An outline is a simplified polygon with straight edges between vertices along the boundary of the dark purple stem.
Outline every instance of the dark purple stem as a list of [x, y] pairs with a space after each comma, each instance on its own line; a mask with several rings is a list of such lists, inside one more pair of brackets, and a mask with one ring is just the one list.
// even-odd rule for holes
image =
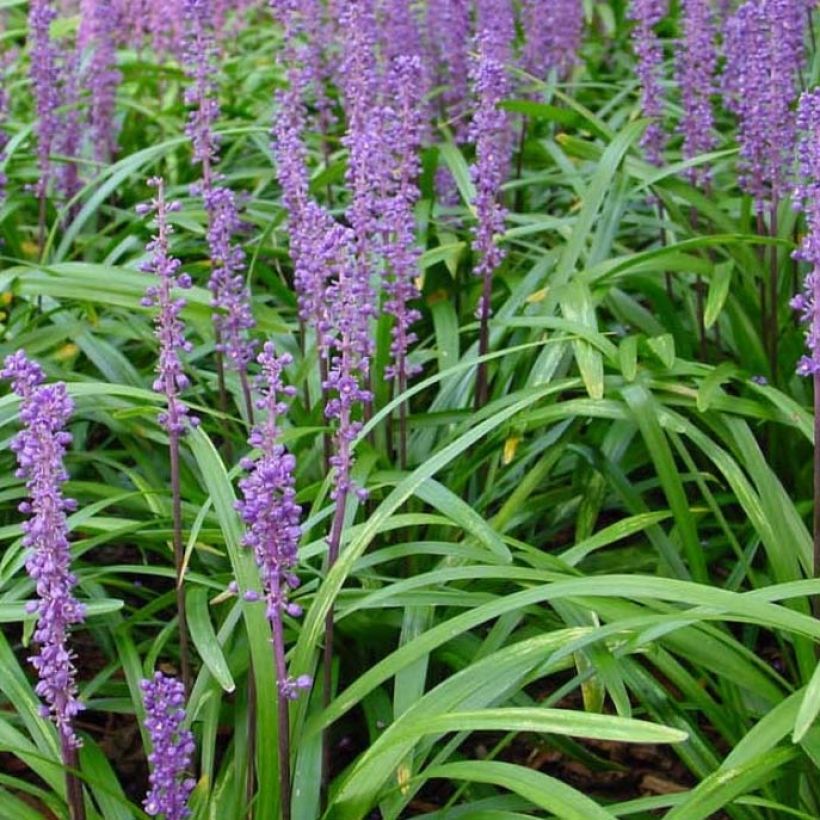
[[63, 761], [66, 768], [66, 789], [70, 820], [86, 820], [86, 815], [81, 782], [75, 771], [79, 770], [77, 750], [61, 731], [61, 749]]
[[[489, 321], [492, 287], [492, 271], [486, 271], [483, 277], [480, 323], [479, 346], [479, 358], [489, 353]], [[488, 397], [488, 385], [487, 362], [480, 362], [477, 371], [475, 395], [475, 409], [479, 410], [486, 404]]]
[[[185, 604], [185, 596], [183, 572], [184, 552], [182, 533], [182, 515], [180, 473], [180, 448], [179, 433], [172, 430], [169, 435], [173, 528], [173, 542], [176, 579], [176, 599], [178, 615], [180, 654], [181, 675], [187, 698], [191, 690], [191, 675], [189, 653], [188, 631]], [[171, 418], [172, 428], [177, 419]], [[173, 411], [169, 406], [169, 412], [174, 415]], [[175, 407], [173, 401], [170, 407]]]
[[[281, 820], [290, 820], [291, 814], [290, 738], [289, 709], [286, 688], [288, 680], [284, 643], [284, 634], [281, 607], [277, 606], [272, 621], [272, 629], [275, 669], [278, 686], [277, 701], [280, 792]], [[278, 600], [281, 594], [278, 588], [273, 593], [274, 600]], [[280, 584], [277, 579], [276, 585]]]
[[[333, 647], [334, 635], [334, 606], [332, 603], [326, 616], [325, 627], [325, 641], [323, 655], [323, 705], [326, 709], [331, 699]], [[333, 566], [338, 558], [345, 516], [347, 489], [341, 489], [336, 499], [336, 505], [328, 545], [328, 570]], [[323, 731], [322, 743], [323, 747], [322, 788], [326, 795], [330, 779], [331, 750], [330, 746], [329, 727]], [[340, 424], [347, 423], [341, 419]], [[347, 446], [344, 442], [341, 446]]]
[[[776, 382], [778, 365], [778, 337], [779, 333], [778, 320], [778, 252], [777, 245], [773, 243], [770, 249], [769, 296], [770, 367], [772, 382]], [[778, 200], [775, 195], [771, 204], [770, 227], [770, 235], [773, 239], [777, 239], [778, 229]]]

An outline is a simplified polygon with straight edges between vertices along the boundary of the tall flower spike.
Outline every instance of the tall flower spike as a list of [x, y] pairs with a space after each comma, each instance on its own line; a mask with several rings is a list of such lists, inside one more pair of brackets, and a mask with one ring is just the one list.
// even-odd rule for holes
[[179, 396], [189, 385], [189, 380], [183, 370], [180, 353], [191, 351], [192, 345], [184, 337], [185, 328], [180, 315], [186, 303], [184, 299], [175, 297], [173, 293], [174, 288], [189, 289], [192, 283], [189, 274], [178, 273], [181, 262], [170, 254], [169, 240], [174, 230], [168, 220], [169, 213], [179, 210], [179, 202], [166, 202], [163, 179], [159, 178], [148, 179], [148, 184], [157, 191], [150, 204], [139, 206], [138, 211], [140, 215], [154, 214], [157, 232], [148, 245], [151, 258], [141, 269], [155, 274], [159, 282], [148, 288], [141, 302], [144, 307], [157, 307], [156, 332], [160, 345], [160, 351], [156, 378], [152, 386], [155, 391], [165, 396], [168, 408], [159, 416], [159, 421], [172, 435], [179, 436], [187, 430], [188, 424], [198, 425], [198, 419], [188, 414], [188, 409]]
[[36, 195], [41, 199], [45, 197], [52, 174], [51, 155], [60, 131], [60, 119], [58, 111], [61, 104], [58, 63], [58, 51], [50, 35], [51, 24], [58, 16], [52, 0], [32, 0], [29, 7], [28, 25], [30, 44], [30, 73], [37, 117], [35, 128], [37, 147], [38, 180], [34, 187]]
[[214, 78], [215, 70], [215, 45], [211, 27], [212, 15], [210, 0], [183, 0], [186, 26], [185, 62], [189, 83], [185, 93], [185, 103], [191, 107], [185, 132], [192, 141], [195, 161], [201, 165], [203, 188], [210, 189], [212, 181], [212, 167], [216, 162], [218, 150], [218, 138], [213, 129], [219, 115], [219, 109]]
[[[243, 459], [242, 466], [249, 474], [239, 482], [244, 499], [237, 502], [237, 508], [247, 528], [242, 544], [253, 550], [260, 571], [267, 603], [267, 615], [274, 627], [275, 641], [281, 638], [283, 612], [297, 617], [302, 610], [289, 601], [289, 591], [295, 589], [299, 582], [293, 571], [297, 563], [297, 552], [301, 531], [301, 508], [295, 501], [294, 471], [296, 463], [294, 456], [287, 451], [281, 441], [280, 419], [287, 410], [287, 400], [296, 394], [295, 388], [282, 382], [283, 369], [293, 361], [289, 355], [276, 356], [272, 343], [267, 342], [257, 360], [263, 369], [257, 383], [261, 396], [256, 406], [264, 415], [264, 420], [254, 428], [248, 443], [259, 450], [259, 457]], [[277, 675], [281, 694], [286, 698], [295, 698], [299, 689], [310, 684], [310, 679], [291, 679], [279, 664], [283, 657], [277, 659]]]
[[757, 210], [761, 212], [767, 203], [779, 199], [788, 193], [795, 140], [795, 125], [792, 106], [797, 97], [798, 80], [803, 60], [806, 8], [802, 0], [746, 0], [727, 21], [725, 37], [726, 63], [724, 83], [728, 107], [738, 116], [741, 165], [740, 183], [744, 190], [754, 198]]
[[654, 165], [661, 165], [663, 161], [663, 152], [666, 142], [666, 134], [661, 121], [664, 111], [664, 98], [662, 84], [663, 47], [656, 31], [657, 26], [665, 16], [668, 10], [668, 0], [632, 0], [628, 16], [636, 23], [632, 33], [633, 47], [638, 60], [636, 72], [641, 85], [641, 104], [643, 116], [653, 119], [644, 133], [641, 144], [645, 151], [647, 160]]
[[166, 820], [183, 820], [191, 815], [188, 805], [189, 797], [195, 785], [195, 781], [187, 775], [191, 769], [195, 747], [193, 734], [185, 728], [185, 692], [183, 684], [176, 679], [156, 672], [151, 680], [144, 680], [140, 683], [146, 712], [145, 725], [150, 735], [152, 750], [148, 757], [150, 769], [149, 779], [150, 789], [143, 803], [146, 813], [151, 816], [163, 815]]
[[390, 172], [389, 161], [383, 140], [385, 111], [382, 78], [379, 72], [376, 49], [376, 19], [373, 0], [351, 0], [344, 8], [341, 19], [346, 55], [343, 71], [345, 106], [348, 117], [347, 131], [342, 141], [350, 153], [346, 179], [353, 194], [348, 216], [354, 233], [356, 250], [354, 274], [346, 283], [357, 305], [356, 312], [345, 316], [344, 321], [354, 323], [347, 329], [349, 342], [357, 347], [356, 359], [365, 385], [369, 380], [369, 363], [374, 347], [369, 321], [376, 316], [376, 297], [372, 284], [372, 277], [380, 252], [382, 199]]
[[[716, 89], [715, 75], [717, 64], [717, 57], [711, 0], [682, 0], [683, 39], [680, 45], [676, 64], [683, 109], [681, 127], [684, 135], [683, 156], [687, 160], [712, 150], [716, 143], [713, 109], [711, 99]], [[709, 169], [703, 165], [689, 168], [686, 175], [693, 184], [703, 184], [710, 179]]]
[[437, 69], [434, 75], [434, 85], [444, 87], [441, 96], [441, 117], [452, 129], [457, 142], [462, 143], [467, 140], [468, 127], [467, 116], [469, 105], [469, 52], [471, 47], [470, 36], [470, 0], [428, 0], [426, 27]]
[[803, 291], [792, 298], [791, 306], [800, 313], [801, 320], [806, 326], [806, 342], [809, 353], [800, 359], [797, 369], [799, 376], [820, 375], [820, 147], [820, 88], [802, 93], [798, 109], [797, 126], [800, 136], [798, 147], [800, 183], [795, 193], [795, 205], [805, 212], [807, 224], [807, 233], [794, 257], [812, 266], [805, 278]]
[[18, 508], [28, 517], [23, 526], [23, 544], [30, 551], [26, 564], [29, 575], [35, 583], [37, 599], [28, 609], [38, 617], [33, 638], [38, 650], [30, 659], [39, 676], [36, 692], [44, 702], [43, 713], [51, 716], [58, 729], [63, 751], [76, 749], [81, 743], [72, 726], [73, 719], [83, 707], [78, 698], [73, 654], [67, 645], [71, 626], [84, 621], [85, 609], [74, 597], [75, 576], [70, 571], [70, 555], [66, 514], [77, 507], [74, 501], [63, 496], [62, 485], [69, 478], [62, 461], [72, 437], [64, 428], [73, 410], [73, 403], [63, 382], [45, 385], [43, 370], [21, 350], [5, 359], [1, 377], [10, 381], [13, 390], [21, 399], [20, 418], [24, 427], [12, 441], [11, 448], [16, 454], [18, 465], [17, 476], [26, 480], [28, 498]]
[[102, 0], [84, 0], [80, 31], [78, 37], [78, 47], [83, 50], [90, 50], [90, 55], [85, 72], [85, 84], [90, 90], [90, 107], [89, 116], [91, 131], [91, 138], [95, 159], [100, 162], [107, 162], [116, 151], [116, 138], [114, 116], [117, 89], [122, 76], [116, 67], [116, 41], [117, 27], [122, 23], [123, 11]]
[[387, 240], [385, 248], [385, 259], [387, 264], [385, 289], [388, 298], [384, 305], [385, 311], [394, 317], [391, 351], [392, 361], [385, 371], [386, 378], [396, 380], [399, 392], [403, 392], [409, 378], [419, 370], [407, 362], [407, 350], [416, 338], [410, 327], [420, 318], [419, 311], [409, 308], [409, 302], [419, 295], [414, 281], [418, 274], [420, 252], [415, 242], [415, 223], [414, 208], [420, 194], [416, 181], [421, 169], [419, 157], [423, 125], [421, 110], [421, 60], [417, 57], [397, 57], [391, 68], [387, 81], [390, 98], [395, 102], [386, 137], [387, 146], [393, 158], [393, 170], [391, 191], [385, 202], [383, 218]]
[[204, 204], [209, 218], [207, 235], [212, 267], [208, 285], [212, 295], [212, 306], [216, 309], [213, 320], [219, 341], [218, 350], [226, 355], [228, 361], [237, 371], [244, 373], [253, 356], [255, 341], [249, 338], [249, 333], [255, 326], [249, 291], [245, 281], [245, 252], [232, 238], [244, 227], [240, 218], [234, 193], [226, 187], [218, 186], [203, 191]]
[[[504, 252], [496, 242], [496, 236], [503, 233], [506, 213], [500, 201], [500, 190], [508, 169], [509, 162], [507, 133], [509, 129], [508, 116], [499, 106], [509, 92], [509, 80], [504, 65], [493, 56], [491, 39], [482, 34], [478, 44], [478, 56], [473, 65], [471, 74], [478, 104], [471, 129], [471, 136], [476, 144], [476, 161], [470, 170], [476, 186], [475, 206], [477, 215], [477, 228], [473, 246], [480, 258], [474, 272], [488, 281], [504, 257]], [[485, 287], [478, 314], [489, 316], [489, 288]]]
[[550, 71], [555, 71], [560, 79], [568, 75], [577, 61], [582, 38], [584, 19], [583, 0], [551, 0], [547, 5], [537, 0], [524, 0], [521, 13], [522, 28], [525, 35], [521, 64], [524, 71], [539, 80], [545, 80]]

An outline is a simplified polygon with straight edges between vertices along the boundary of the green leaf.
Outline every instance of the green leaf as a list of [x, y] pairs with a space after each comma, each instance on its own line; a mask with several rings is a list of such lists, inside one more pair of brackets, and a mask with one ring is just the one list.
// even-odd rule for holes
[[735, 263], [731, 260], [716, 265], [709, 282], [709, 287], [706, 300], [704, 315], [704, 321], [706, 329], [711, 328], [717, 320], [725, 304], [728, 295]]
[[225, 692], [233, 692], [236, 687], [210, 619], [208, 608], [208, 590], [198, 586], [189, 586], [186, 592], [186, 614], [192, 640], [205, 665]]

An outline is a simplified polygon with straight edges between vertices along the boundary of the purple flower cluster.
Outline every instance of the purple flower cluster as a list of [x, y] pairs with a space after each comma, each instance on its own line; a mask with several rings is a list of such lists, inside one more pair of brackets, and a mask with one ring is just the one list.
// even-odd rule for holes
[[189, 83], [185, 93], [185, 103], [191, 107], [185, 132], [192, 142], [194, 158], [202, 167], [203, 189], [210, 189], [212, 182], [212, 167], [217, 159], [219, 140], [213, 129], [220, 112], [216, 96], [215, 71], [215, 60], [216, 48], [211, 26], [213, 17], [210, 0], [184, 0], [184, 10], [187, 29], [185, 44], [185, 62]]
[[122, 77], [116, 66], [116, 39], [122, 9], [103, 0], [84, 0], [83, 11], [78, 39], [78, 48], [91, 51], [84, 74], [84, 83], [90, 91], [90, 106], [89, 117], [94, 155], [99, 162], [110, 160], [116, 149], [116, 138], [114, 116], [117, 89]]
[[192, 283], [189, 274], [177, 274], [181, 262], [170, 254], [169, 242], [173, 229], [168, 220], [169, 214], [179, 209], [179, 203], [165, 201], [164, 184], [162, 178], [153, 178], [147, 181], [150, 186], [156, 188], [156, 195], [149, 204], [138, 206], [139, 215], [155, 214], [157, 232], [146, 248], [152, 255], [150, 260], [141, 267], [142, 271], [155, 273], [158, 283], [149, 287], [140, 303], [145, 307], [157, 307], [156, 334], [160, 344], [160, 352], [157, 370], [158, 376], [152, 385], [155, 391], [164, 395], [167, 401], [167, 408], [159, 417], [160, 422], [173, 437], [185, 433], [188, 424], [196, 426], [199, 419], [188, 414], [188, 409], [180, 399], [180, 395], [189, 385], [189, 380], [183, 370], [179, 352], [190, 352], [192, 345], [184, 337], [185, 328], [180, 315], [186, 303], [183, 298], [174, 298], [173, 288], [188, 289]]
[[467, 116], [470, 95], [469, 90], [470, 14], [471, 4], [468, 0], [429, 0], [427, 11], [427, 27], [434, 59], [437, 69], [434, 75], [434, 84], [443, 87], [441, 98], [443, 119], [451, 124], [457, 142], [466, 142], [468, 129]]
[[357, 359], [365, 385], [368, 379], [369, 361], [374, 348], [369, 321], [376, 316], [375, 295], [372, 280], [379, 253], [380, 221], [384, 193], [390, 171], [389, 158], [384, 146], [385, 114], [382, 79], [379, 69], [376, 47], [377, 41], [374, 0], [351, 0], [343, 9], [341, 21], [346, 51], [343, 69], [345, 108], [348, 118], [347, 131], [342, 141], [349, 153], [346, 176], [352, 195], [348, 216], [355, 236], [355, 267], [348, 283], [358, 308], [342, 321], [355, 324], [349, 328], [349, 342], [358, 346]]
[[[264, 420], [254, 428], [248, 443], [259, 450], [259, 457], [243, 459], [242, 466], [249, 474], [239, 482], [243, 498], [235, 504], [247, 528], [242, 544], [253, 550], [261, 575], [267, 603], [267, 614], [279, 636], [283, 612], [295, 617], [301, 614], [300, 606], [288, 600], [289, 592], [300, 584], [293, 571], [297, 563], [297, 552], [301, 531], [301, 508], [295, 501], [294, 472], [296, 461], [281, 443], [280, 417], [287, 411], [287, 399], [296, 393], [295, 387], [283, 385], [282, 376], [284, 368], [292, 362], [289, 355], [276, 356], [272, 343], [267, 342], [258, 358], [262, 371], [256, 382], [262, 398], [257, 401], [257, 408], [265, 414]], [[284, 674], [279, 676], [280, 691], [284, 697], [295, 698], [299, 689], [310, 685], [310, 677], [293, 679]]]
[[326, 405], [325, 411], [327, 418], [338, 420], [334, 438], [334, 453], [329, 462], [335, 468], [333, 498], [341, 502], [352, 489], [363, 499], [367, 494], [353, 484], [351, 477], [353, 464], [352, 445], [362, 426], [357, 417], [356, 408], [372, 401], [371, 393], [364, 386], [368, 384], [369, 364], [369, 351], [372, 343], [366, 319], [370, 312], [363, 314], [362, 284], [354, 259], [354, 236], [350, 231], [337, 225], [328, 237], [325, 251], [327, 258], [332, 259], [336, 278], [327, 285], [327, 302], [333, 308], [330, 323], [332, 327], [326, 338], [326, 346], [330, 351], [329, 372], [322, 386], [331, 396]]
[[521, 60], [522, 69], [537, 79], [544, 79], [553, 69], [559, 78], [567, 75], [577, 61], [582, 38], [584, 19], [583, 4], [581, 0], [552, 0], [547, 5], [535, 0], [524, 0], [521, 13], [522, 27], [525, 37]]
[[632, 0], [628, 16], [636, 23], [632, 33], [633, 48], [638, 59], [636, 72], [641, 85], [641, 104], [643, 115], [653, 119], [644, 133], [641, 144], [645, 151], [647, 160], [654, 165], [661, 165], [663, 160], [663, 152], [666, 142], [666, 135], [661, 120], [664, 110], [664, 98], [661, 83], [663, 56], [663, 47], [655, 29], [668, 12], [668, 0]]
[[726, 67], [724, 83], [728, 107], [738, 116], [741, 163], [740, 182], [745, 191], [754, 197], [757, 210], [761, 211], [767, 202], [776, 200], [788, 193], [790, 173], [795, 141], [795, 126], [792, 108], [797, 96], [798, 79], [804, 53], [805, 5], [801, 0], [747, 0], [727, 22], [725, 35]]
[[500, 200], [500, 190], [507, 174], [509, 163], [509, 117], [499, 106], [509, 91], [509, 80], [505, 66], [494, 55], [493, 39], [481, 34], [478, 44], [478, 56], [472, 67], [471, 74], [478, 104], [471, 127], [471, 138], [476, 142], [476, 160], [470, 171], [476, 186], [475, 206], [477, 219], [477, 226], [473, 247], [480, 257], [474, 270], [475, 274], [484, 278], [485, 286], [478, 312], [479, 316], [486, 317], [490, 315], [490, 290], [487, 284], [505, 255], [495, 238], [504, 232], [506, 212]]
[[[683, 109], [681, 128], [683, 132], [683, 159], [691, 159], [714, 148], [716, 143], [713, 109], [711, 99], [716, 89], [715, 75], [717, 64], [717, 54], [713, 21], [713, 12], [710, 0], [682, 0], [683, 34], [676, 64]], [[708, 167], [698, 166], [687, 170], [687, 176], [693, 184], [706, 183], [710, 175]]]
[[399, 392], [405, 390], [408, 379], [420, 369], [410, 365], [407, 360], [408, 347], [417, 339], [410, 326], [420, 318], [420, 312], [409, 307], [410, 301], [419, 295], [414, 281], [418, 274], [420, 252], [415, 243], [415, 224], [414, 207], [420, 195], [416, 180], [420, 172], [419, 154], [424, 124], [422, 114], [422, 69], [420, 57], [396, 57], [387, 79], [389, 97], [393, 102], [385, 142], [393, 160], [389, 194], [385, 199], [382, 217], [386, 239], [384, 246], [386, 269], [385, 290], [389, 298], [384, 303], [384, 311], [394, 317], [391, 348], [392, 362], [385, 370], [386, 378], [396, 380]]
[[502, 64], [505, 68], [512, 64], [512, 52], [515, 36], [515, 18], [512, 0], [476, 0], [476, 30], [483, 43], [483, 47], [488, 56]]
[[63, 107], [62, 120], [54, 148], [64, 158], [58, 169], [57, 187], [66, 200], [72, 199], [82, 187], [78, 165], [75, 159], [79, 155], [83, 133], [80, 99], [81, 78], [80, 55], [76, 49], [70, 49], [65, 51], [61, 67], [62, 80], [61, 103]]
[[218, 340], [218, 350], [225, 353], [228, 361], [237, 371], [244, 372], [253, 357], [256, 342], [247, 336], [255, 326], [250, 299], [250, 294], [244, 277], [245, 263], [245, 251], [233, 241], [233, 237], [244, 227], [239, 215], [234, 193], [226, 187], [218, 186], [203, 190], [203, 200], [209, 219], [207, 234], [212, 270], [208, 285], [212, 295], [212, 306], [215, 310], [213, 320]]
[[803, 356], [798, 363], [797, 372], [801, 376], [820, 375], [820, 88], [802, 93], [798, 107], [797, 128], [800, 136], [798, 145], [800, 184], [795, 192], [795, 205], [805, 212], [808, 230], [799, 248], [794, 257], [812, 266], [804, 281], [803, 291], [792, 298], [791, 306], [800, 313], [801, 321], [807, 325], [806, 340], [809, 355]]
[[33, 638], [39, 650], [30, 659], [39, 676], [36, 692], [44, 701], [43, 714], [51, 716], [57, 726], [64, 750], [79, 747], [80, 741], [72, 727], [72, 720], [83, 707], [78, 698], [73, 655], [67, 645], [70, 628], [84, 619], [85, 609], [72, 594], [77, 580], [70, 570], [70, 555], [66, 514], [77, 507], [74, 501], [63, 496], [62, 485], [69, 478], [62, 461], [72, 436], [64, 429], [74, 408], [63, 382], [45, 385], [43, 370], [21, 351], [6, 357], [0, 377], [10, 381], [13, 390], [21, 399], [20, 418], [24, 427], [12, 441], [11, 448], [16, 455], [18, 464], [17, 476], [26, 480], [28, 499], [18, 507], [28, 517], [23, 526], [23, 544], [30, 552], [26, 564], [29, 575], [35, 583], [37, 600], [29, 605], [29, 611], [38, 615]]
[[145, 725], [151, 737], [152, 751], [148, 756], [150, 789], [143, 803], [146, 813], [152, 816], [163, 815], [166, 820], [183, 820], [191, 815], [187, 804], [196, 781], [187, 775], [192, 765], [195, 745], [192, 733], [184, 728], [185, 718], [185, 692], [183, 684], [178, 680], [156, 671], [153, 679], [140, 681], [146, 714]]
[[51, 155], [60, 133], [60, 120], [59, 109], [61, 102], [59, 63], [59, 53], [50, 33], [51, 24], [58, 16], [52, 0], [31, 0], [29, 7], [28, 24], [30, 43], [30, 71], [37, 118], [35, 129], [37, 140], [37, 157], [39, 177], [34, 189], [37, 196], [41, 198], [45, 196], [51, 177]]

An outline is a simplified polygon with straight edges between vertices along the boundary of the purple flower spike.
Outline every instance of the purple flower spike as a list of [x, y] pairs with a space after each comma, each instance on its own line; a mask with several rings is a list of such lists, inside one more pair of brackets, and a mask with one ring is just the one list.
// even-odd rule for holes
[[39, 650], [30, 659], [40, 677], [35, 692], [44, 700], [43, 713], [51, 716], [58, 729], [63, 750], [77, 748], [81, 742], [72, 727], [72, 719], [84, 708], [78, 699], [73, 654], [67, 646], [71, 626], [84, 620], [85, 608], [72, 594], [77, 580], [70, 570], [70, 555], [66, 515], [77, 507], [74, 501], [63, 496], [62, 485], [69, 478], [62, 461], [72, 437], [64, 428], [73, 410], [73, 403], [62, 382], [45, 386], [43, 370], [21, 351], [6, 357], [0, 377], [11, 381], [12, 389], [21, 399], [20, 418], [24, 426], [12, 441], [11, 448], [16, 455], [18, 464], [17, 476], [26, 480], [28, 498], [18, 508], [28, 517], [23, 526], [23, 544], [30, 552], [26, 564], [29, 575], [35, 583], [37, 600], [28, 610], [38, 616], [33, 638]]
[[244, 278], [245, 262], [245, 251], [231, 240], [243, 227], [239, 214], [235, 196], [229, 188], [219, 186], [203, 192], [204, 203], [209, 219], [207, 235], [212, 267], [208, 285], [212, 295], [212, 305], [216, 310], [213, 319], [218, 338], [218, 349], [226, 354], [228, 362], [238, 371], [244, 372], [253, 357], [256, 342], [248, 338], [248, 334], [255, 326], [250, 300], [250, 294]]
[[85, 83], [90, 90], [90, 110], [89, 115], [94, 156], [100, 162], [108, 161], [116, 151], [116, 137], [114, 119], [116, 92], [122, 77], [116, 66], [116, 37], [122, 14], [109, 3], [102, 0], [84, 0], [78, 43], [79, 49], [90, 49], [91, 55], [85, 74]]
[[211, 170], [217, 159], [219, 141], [212, 128], [219, 117], [219, 105], [216, 97], [215, 70], [216, 48], [211, 26], [213, 18], [210, 0], [184, 0], [184, 10], [187, 29], [185, 49], [185, 62], [189, 85], [185, 92], [185, 103], [192, 107], [186, 128], [186, 134], [192, 141], [195, 161], [202, 165], [203, 186], [206, 190], [212, 186]]
[[499, 106], [509, 91], [509, 81], [504, 64], [493, 56], [493, 40], [482, 33], [478, 45], [478, 58], [472, 67], [472, 77], [478, 104], [471, 129], [471, 136], [476, 142], [476, 161], [471, 170], [477, 193], [474, 203], [477, 217], [477, 227], [473, 247], [480, 257], [474, 272], [485, 279], [485, 286], [478, 312], [479, 316], [490, 316], [490, 289], [486, 285], [505, 255], [495, 238], [504, 232], [506, 211], [500, 202], [500, 188], [506, 177], [509, 164], [509, 117]]
[[795, 258], [808, 263], [811, 268], [804, 281], [803, 291], [792, 298], [791, 306], [800, 313], [801, 321], [807, 325], [806, 342], [809, 354], [801, 358], [796, 371], [801, 376], [820, 375], [820, 147], [820, 88], [802, 93], [798, 109], [797, 126], [800, 136], [798, 147], [801, 183], [795, 193], [795, 204], [805, 213], [808, 229], [799, 249], [795, 253]]
[[641, 99], [642, 112], [645, 117], [653, 118], [643, 135], [641, 144], [645, 151], [647, 160], [654, 165], [661, 165], [663, 161], [663, 152], [666, 142], [666, 134], [660, 121], [664, 112], [664, 96], [661, 84], [663, 57], [663, 48], [655, 29], [668, 12], [668, 0], [632, 0], [628, 16], [636, 22], [632, 35], [633, 47], [638, 60], [636, 72], [642, 88]]
[[522, 28], [526, 37], [521, 58], [522, 69], [537, 79], [545, 79], [551, 70], [555, 70], [560, 79], [568, 75], [577, 61], [582, 38], [584, 19], [583, 4], [581, 0], [553, 0], [546, 4], [537, 0], [524, 0], [522, 7]]
[[37, 160], [39, 177], [34, 189], [37, 196], [41, 198], [45, 196], [52, 173], [51, 156], [60, 133], [60, 117], [58, 111], [61, 104], [60, 81], [58, 66], [58, 52], [50, 33], [51, 25], [58, 15], [52, 0], [32, 0], [29, 7], [28, 26], [30, 34], [30, 71], [37, 118], [35, 129], [37, 140]]
[[395, 102], [386, 141], [393, 158], [392, 188], [383, 210], [385, 233], [389, 238], [384, 248], [387, 273], [385, 288], [388, 297], [383, 309], [395, 318], [391, 348], [392, 361], [385, 371], [386, 378], [396, 380], [399, 393], [405, 389], [408, 379], [419, 370], [407, 362], [407, 349], [417, 339], [410, 326], [420, 318], [420, 312], [409, 307], [409, 302], [419, 295], [414, 281], [418, 274], [420, 252], [415, 243], [415, 224], [414, 207], [420, 195], [416, 180], [420, 171], [419, 155], [423, 127], [421, 89], [422, 66], [419, 57], [399, 57], [394, 62], [387, 80], [390, 99]]
[[437, 71], [434, 76], [434, 85], [443, 86], [441, 98], [443, 120], [451, 125], [456, 141], [463, 144], [467, 139], [469, 97], [470, 6], [469, 0], [429, 0], [427, 7], [427, 35], [430, 40]]
[[191, 287], [191, 278], [186, 274], [178, 274], [179, 260], [170, 255], [169, 239], [174, 230], [168, 221], [168, 215], [179, 209], [179, 202], [168, 203], [165, 199], [163, 179], [153, 177], [147, 183], [156, 189], [156, 195], [148, 205], [140, 206], [138, 211], [142, 216], [153, 212], [158, 231], [146, 248], [152, 253], [151, 260], [142, 266], [143, 271], [155, 273], [159, 282], [149, 287], [142, 301], [143, 307], [158, 307], [155, 334], [160, 342], [160, 354], [157, 370], [158, 376], [152, 388], [166, 397], [168, 409], [159, 416], [160, 423], [175, 437], [185, 433], [188, 425], [196, 426], [200, 421], [190, 414], [178, 396], [189, 386], [189, 379], [184, 373], [179, 351], [189, 352], [193, 346], [184, 337], [185, 327], [179, 315], [186, 304], [184, 299], [174, 297], [173, 288], [187, 289]]
[[[297, 563], [297, 551], [301, 533], [301, 508], [295, 501], [294, 458], [281, 443], [280, 417], [287, 411], [287, 402], [297, 391], [291, 386], [285, 386], [282, 380], [283, 369], [293, 361], [289, 355], [276, 356], [272, 343], [267, 342], [257, 360], [263, 369], [257, 381], [261, 397], [257, 403], [258, 409], [265, 414], [264, 420], [252, 430], [249, 444], [260, 451], [259, 457], [242, 462], [249, 474], [239, 482], [244, 499], [237, 502], [237, 508], [247, 528], [243, 544], [254, 551], [264, 587], [268, 617], [273, 625], [277, 642], [281, 637], [283, 613], [293, 614], [298, 608], [288, 600], [289, 591], [296, 588], [299, 582], [293, 571]], [[296, 697], [298, 683], [288, 677], [284, 667], [278, 670], [280, 692], [287, 698]], [[276, 660], [284, 664], [284, 656]]]
[[798, 78], [803, 59], [806, 15], [805, 3], [794, 0], [747, 0], [727, 22], [725, 37], [726, 65], [724, 84], [728, 107], [738, 116], [741, 165], [740, 184], [754, 199], [759, 213], [767, 203], [788, 194], [790, 173], [796, 135], [792, 106], [797, 97]]
[[185, 720], [185, 692], [183, 684], [178, 680], [156, 671], [152, 680], [144, 680], [140, 683], [146, 712], [145, 725], [151, 737], [152, 751], [148, 756], [150, 768], [150, 789], [143, 803], [146, 813], [152, 816], [163, 815], [166, 820], [183, 820], [191, 815], [188, 805], [189, 796], [197, 782], [186, 775], [191, 769], [195, 746], [193, 735], [189, 730], [183, 728]]
[[363, 498], [367, 494], [360, 488], [355, 487], [351, 478], [353, 463], [352, 444], [361, 428], [361, 422], [356, 419], [358, 408], [372, 400], [371, 392], [363, 386], [368, 384], [370, 337], [366, 319], [370, 314], [363, 314], [362, 284], [357, 274], [354, 256], [355, 240], [351, 231], [336, 225], [326, 249], [328, 257], [333, 259], [338, 277], [327, 286], [327, 303], [331, 306], [333, 331], [327, 333], [326, 346], [331, 352], [328, 376], [322, 387], [334, 396], [326, 403], [325, 413], [327, 418], [338, 420], [334, 438], [334, 454], [329, 461], [334, 468], [334, 488], [330, 496], [339, 503], [353, 489]]
[[[717, 65], [717, 57], [711, 0], [683, 0], [682, 6], [683, 20], [683, 38], [680, 44], [677, 62], [678, 83], [681, 89], [683, 112], [681, 127], [684, 135], [683, 152], [684, 159], [691, 159], [714, 148], [716, 143], [713, 112], [711, 98], [716, 90], [715, 74]], [[708, 182], [710, 175], [708, 167], [700, 166], [691, 168], [685, 174], [694, 185]]]

